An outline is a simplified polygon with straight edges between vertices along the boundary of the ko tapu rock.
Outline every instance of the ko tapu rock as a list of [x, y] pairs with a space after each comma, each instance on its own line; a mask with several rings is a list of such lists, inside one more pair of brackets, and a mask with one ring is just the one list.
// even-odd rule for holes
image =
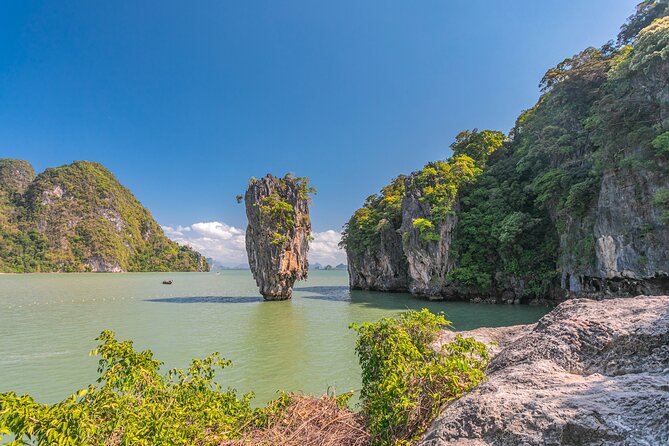
[[311, 228], [309, 213], [309, 194], [315, 191], [308, 186], [308, 179], [304, 177], [294, 177], [290, 175], [280, 178], [268, 174], [259, 180], [251, 179], [244, 197], [248, 222], [246, 237], [246, 247], [250, 268], [261, 293], [266, 300], [286, 300], [292, 297], [293, 286], [296, 281], [306, 279], [308, 272], [308, 253]]

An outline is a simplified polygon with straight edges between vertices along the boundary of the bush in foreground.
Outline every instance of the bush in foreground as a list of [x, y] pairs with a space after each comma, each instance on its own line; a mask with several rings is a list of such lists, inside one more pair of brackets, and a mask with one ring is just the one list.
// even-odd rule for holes
[[440, 331], [449, 324], [442, 314], [436, 315], [424, 309], [420, 312], [411, 311], [394, 318], [386, 318], [374, 323], [366, 323], [351, 326], [359, 333], [356, 349], [362, 369], [362, 388], [361, 392], [362, 412], [366, 418], [370, 433], [378, 445], [408, 445], [422, 433], [443, 408], [445, 403], [460, 396], [483, 380], [489, 357], [485, 345], [470, 338], [464, 338], [458, 334], [452, 343], [448, 343], [438, 348], [436, 342]]
[[224, 389], [214, 381], [215, 371], [231, 364], [216, 353], [204, 359], [194, 359], [187, 370], [173, 369], [162, 375], [159, 370], [162, 363], [156, 360], [150, 350], [136, 352], [131, 341], [118, 341], [112, 332], [105, 331], [98, 337], [99, 347], [92, 353], [100, 356], [98, 386], [91, 386], [54, 405], [37, 404], [30, 395], [19, 396], [12, 392], [0, 394], [0, 441], [4, 433], [15, 435], [14, 445], [171, 445], [331, 445], [354, 446], [407, 444], [421, 433], [446, 402], [460, 395], [481, 381], [488, 357], [484, 345], [461, 337], [437, 350], [433, 345], [441, 328], [449, 323], [441, 316], [424, 311], [405, 313], [397, 319], [387, 318], [378, 322], [352, 326], [360, 333], [356, 348], [363, 370], [362, 411], [356, 414], [347, 407], [352, 393], [318, 398], [285, 393], [265, 407], [253, 409], [250, 404], [253, 394], [238, 395], [234, 389]]

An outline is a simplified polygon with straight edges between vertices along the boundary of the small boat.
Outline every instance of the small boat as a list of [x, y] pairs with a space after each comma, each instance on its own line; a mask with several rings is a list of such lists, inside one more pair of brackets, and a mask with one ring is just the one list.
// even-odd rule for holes
[[169, 280], [165, 280], [161, 283], [165, 285], [170, 285], [174, 282], [171, 279]]

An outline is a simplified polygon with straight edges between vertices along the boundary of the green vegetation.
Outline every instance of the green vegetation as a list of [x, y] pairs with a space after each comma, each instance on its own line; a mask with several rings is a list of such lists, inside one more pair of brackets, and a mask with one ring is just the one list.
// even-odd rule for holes
[[281, 245], [287, 241], [288, 237], [284, 234], [295, 226], [294, 215], [295, 211], [291, 204], [281, 199], [279, 195], [275, 193], [261, 199], [260, 208], [264, 226], [266, 225], [270, 227], [274, 230], [274, 237], [271, 244]]
[[18, 396], [13, 393], [0, 394], [0, 433], [17, 435], [17, 444], [30, 444], [31, 440], [46, 445], [99, 445], [112, 444], [135, 445], [172, 445], [215, 444], [227, 438], [239, 438], [240, 430], [248, 423], [262, 421], [264, 413], [252, 410], [249, 403], [252, 395], [237, 396], [235, 390], [224, 390], [214, 381], [215, 371], [226, 367], [231, 363], [219, 357], [217, 353], [202, 360], [194, 359], [187, 370], [175, 369], [162, 376], [159, 372], [160, 362], [154, 359], [151, 351], [136, 352], [131, 341], [117, 342], [113, 333], [106, 331], [99, 336], [100, 346], [92, 353], [100, 356], [98, 386], [90, 386], [77, 392], [63, 402], [51, 406], [35, 403], [30, 396]]
[[482, 131], [474, 130], [461, 132], [451, 146], [454, 154], [449, 160], [430, 162], [422, 169], [409, 176], [400, 175], [381, 190], [381, 194], [368, 197], [363, 207], [357, 210], [344, 227], [341, 246], [359, 255], [379, 245], [381, 231], [389, 229], [396, 231], [400, 229], [402, 217], [402, 201], [408, 190], [417, 194], [420, 202], [424, 203], [429, 209], [429, 215], [414, 219], [413, 224], [419, 231], [422, 240], [426, 242], [435, 242], [441, 239], [434, 231], [435, 226], [453, 214], [453, 208], [459, 189], [472, 182], [481, 174], [489, 156], [503, 145], [505, 138], [501, 132], [486, 130]]
[[112, 332], [105, 331], [98, 337], [99, 347], [90, 354], [100, 356], [98, 385], [91, 385], [59, 403], [51, 405], [39, 404], [28, 395], [19, 396], [12, 392], [0, 393], [0, 435], [15, 435], [13, 444], [76, 445], [208, 445], [241, 444], [227, 441], [241, 439], [246, 444], [282, 444], [287, 438], [298, 445], [300, 436], [313, 436], [313, 432], [304, 432], [304, 428], [320, 429], [304, 420], [322, 419], [326, 427], [342, 418], [342, 425], [335, 430], [322, 428], [322, 435], [355, 437], [359, 444], [368, 444], [370, 436], [377, 445], [406, 445], [422, 432], [448, 401], [461, 395], [483, 379], [488, 357], [484, 344], [459, 336], [436, 352], [431, 346], [441, 330], [449, 324], [442, 316], [423, 311], [405, 313], [398, 318], [352, 326], [360, 333], [356, 348], [363, 369], [362, 406], [360, 415], [345, 409], [352, 393], [318, 399], [282, 394], [267, 406], [255, 409], [251, 408], [252, 394], [238, 395], [234, 389], [224, 389], [215, 380], [217, 370], [224, 369], [232, 364], [215, 353], [204, 359], [194, 359], [186, 370], [176, 369], [160, 374], [161, 362], [155, 359], [151, 351], [136, 352], [131, 341], [118, 341]]
[[421, 218], [417, 218], [412, 220], [412, 225], [419, 230], [419, 233], [422, 240], [426, 242], [435, 241], [440, 241], [440, 236], [434, 232], [434, 224], [429, 220]]
[[378, 445], [408, 445], [424, 431], [441, 410], [445, 403], [462, 395], [484, 379], [484, 371], [488, 362], [488, 355], [485, 345], [468, 338], [458, 335], [453, 342], [445, 344], [440, 350], [435, 350], [432, 345], [436, 341], [440, 331], [449, 324], [442, 315], [435, 315], [424, 309], [420, 312], [407, 312], [396, 318], [386, 318], [374, 323], [365, 323], [351, 326], [359, 333], [356, 349], [362, 369], [362, 412], [367, 420], [370, 432]]
[[[295, 227], [296, 223], [305, 224], [309, 222], [309, 216], [305, 215], [301, 216], [304, 220], [300, 222], [295, 222], [296, 212], [293, 205], [287, 201], [291, 194], [289, 190], [295, 187], [297, 191], [297, 198], [301, 200], [306, 200], [310, 199], [310, 195], [316, 194], [316, 189], [309, 185], [309, 178], [305, 177], [294, 177], [288, 173], [284, 178], [280, 179], [277, 184], [277, 190], [268, 196], [261, 199], [259, 204], [262, 222], [262, 226], [269, 229], [272, 233], [273, 238], [271, 243], [274, 245], [282, 245], [289, 239], [288, 232]], [[257, 181], [253, 177], [249, 184], [253, 184]]]
[[[558, 269], [581, 271], [586, 274], [595, 262], [595, 245], [593, 237], [594, 210], [605, 168], [614, 165], [631, 173], [645, 169], [658, 170], [666, 163], [665, 144], [666, 121], [658, 107], [662, 86], [668, 77], [669, 19], [664, 17], [641, 31], [635, 41], [620, 35], [634, 46], [592, 48], [564, 61], [545, 75], [542, 84], [545, 93], [535, 107], [521, 115], [511, 133], [511, 141], [462, 199], [462, 209], [453, 247], [458, 257], [458, 268], [451, 272], [451, 279], [462, 286], [482, 290], [499, 290], [511, 283], [524, 282], [524, 295], [529, 298], [546, 296], [556, 284]], [[638, 11], [659, 11], [649, 2], [644, 2]], [[629, 23], [650, 23], [646, 18], [634, 16]]]
[[[127, 189], [123, 187], [109, 171], [99, 164], [81, 161], [61, 167], [48, 169], [36, 177], [27, 163], [15, 160], [0, 160], [0, 188], [5, 200], [0, 200], [3, 218], [0, 222], [0, 272], [67, 272], [95, 270], [101, 266], [129, 271], [195, 271], [207, 269], [206, 261], [196, 252], [186, 246], [180, 246], [168, 239], [149, 213]], [[11, 178], [16, 178], [13, 172], [24, 163], [21, 187], [1, 173], [9, 169]], [[13, 192], [8, 199], [8, 191]]]
[[401, 175], [392, 180], [391, 184], [383, 188], [380, 195], [373, 195], [367, 198], [364, 206], [357, 210], [345, 226], [342, 236], [341, 246], [345, 247], [350, 251], [362, 256], [366, 251], [375, 247], [380, 243], [380, 234], [383, 229], [398, 230], [401, 223], [401, 206], [405, 191], [405, 176]]
[[656, 193], [653, 198], [654, 204], [662, 210], [661, 219], [665, 224], [669, 223], [669, 190], [661, 190]]
[[[449, 160], [429, 163], [421, 170], [406, 178], [402, 188], [392, 187], [401, 202], [404, 195], [418, 198], [425, 209], [403, 209], [424, 243], [439, 243], [438, 224], [454, 213], [457, 202], [457, 225], [451, 241], [450, 253], [456, 265], [447, 278], [456, 290], [493, 296], [511, 288], [525, 300], [546, 297], [559, 286], [559, 272], [590, 276], [596, 267], [596, 245], [593, 238], [597, 204], [606, 173], [620, 182], [627, 178], [661, 178], [669, 173], [669, 118], [665, 101], [669, 68], [669, 0], [642, 2], [619, 34], [617, 45], [610, 42], [599, 48], [589, 48], [561, 62], [547, 72], [540, 83], [543, 94], [536, 105], [519, 116], [507, 139], [500, 132], [461, 132], [452, 146], [453, 155]], [[392, 211], [396, 220], [387, 218], [382, 206], [385, 193], [380, 198], [373, 196], [354, 214], [345, 227], [343, 244], [359, 264], [365, 254], [383, 251], [378, 234], [390, 220], [394, 231], [402, 231], [402, 206]], [[664, 200], [650, 197], [638, 187], [637, 200], [661, 210], [664, 222], [669, 221], [669, 208]]]

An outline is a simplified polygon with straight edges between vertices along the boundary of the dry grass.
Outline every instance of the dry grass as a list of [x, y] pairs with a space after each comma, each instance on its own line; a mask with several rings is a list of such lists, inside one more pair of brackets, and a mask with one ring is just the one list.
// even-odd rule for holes
[[241, 440], [225, 441], [220, 446], [267, 446], [271, 445], [294, 446], [371, 446], [371, 439], [365, 428], [361, 415], [346, 408], [338, 407], [335, 397], [327, 396], [316, 398], [302, 395], [292, 394], [288, 406], [271, 419], [267, 427], [260, 429], [250, 429]]

